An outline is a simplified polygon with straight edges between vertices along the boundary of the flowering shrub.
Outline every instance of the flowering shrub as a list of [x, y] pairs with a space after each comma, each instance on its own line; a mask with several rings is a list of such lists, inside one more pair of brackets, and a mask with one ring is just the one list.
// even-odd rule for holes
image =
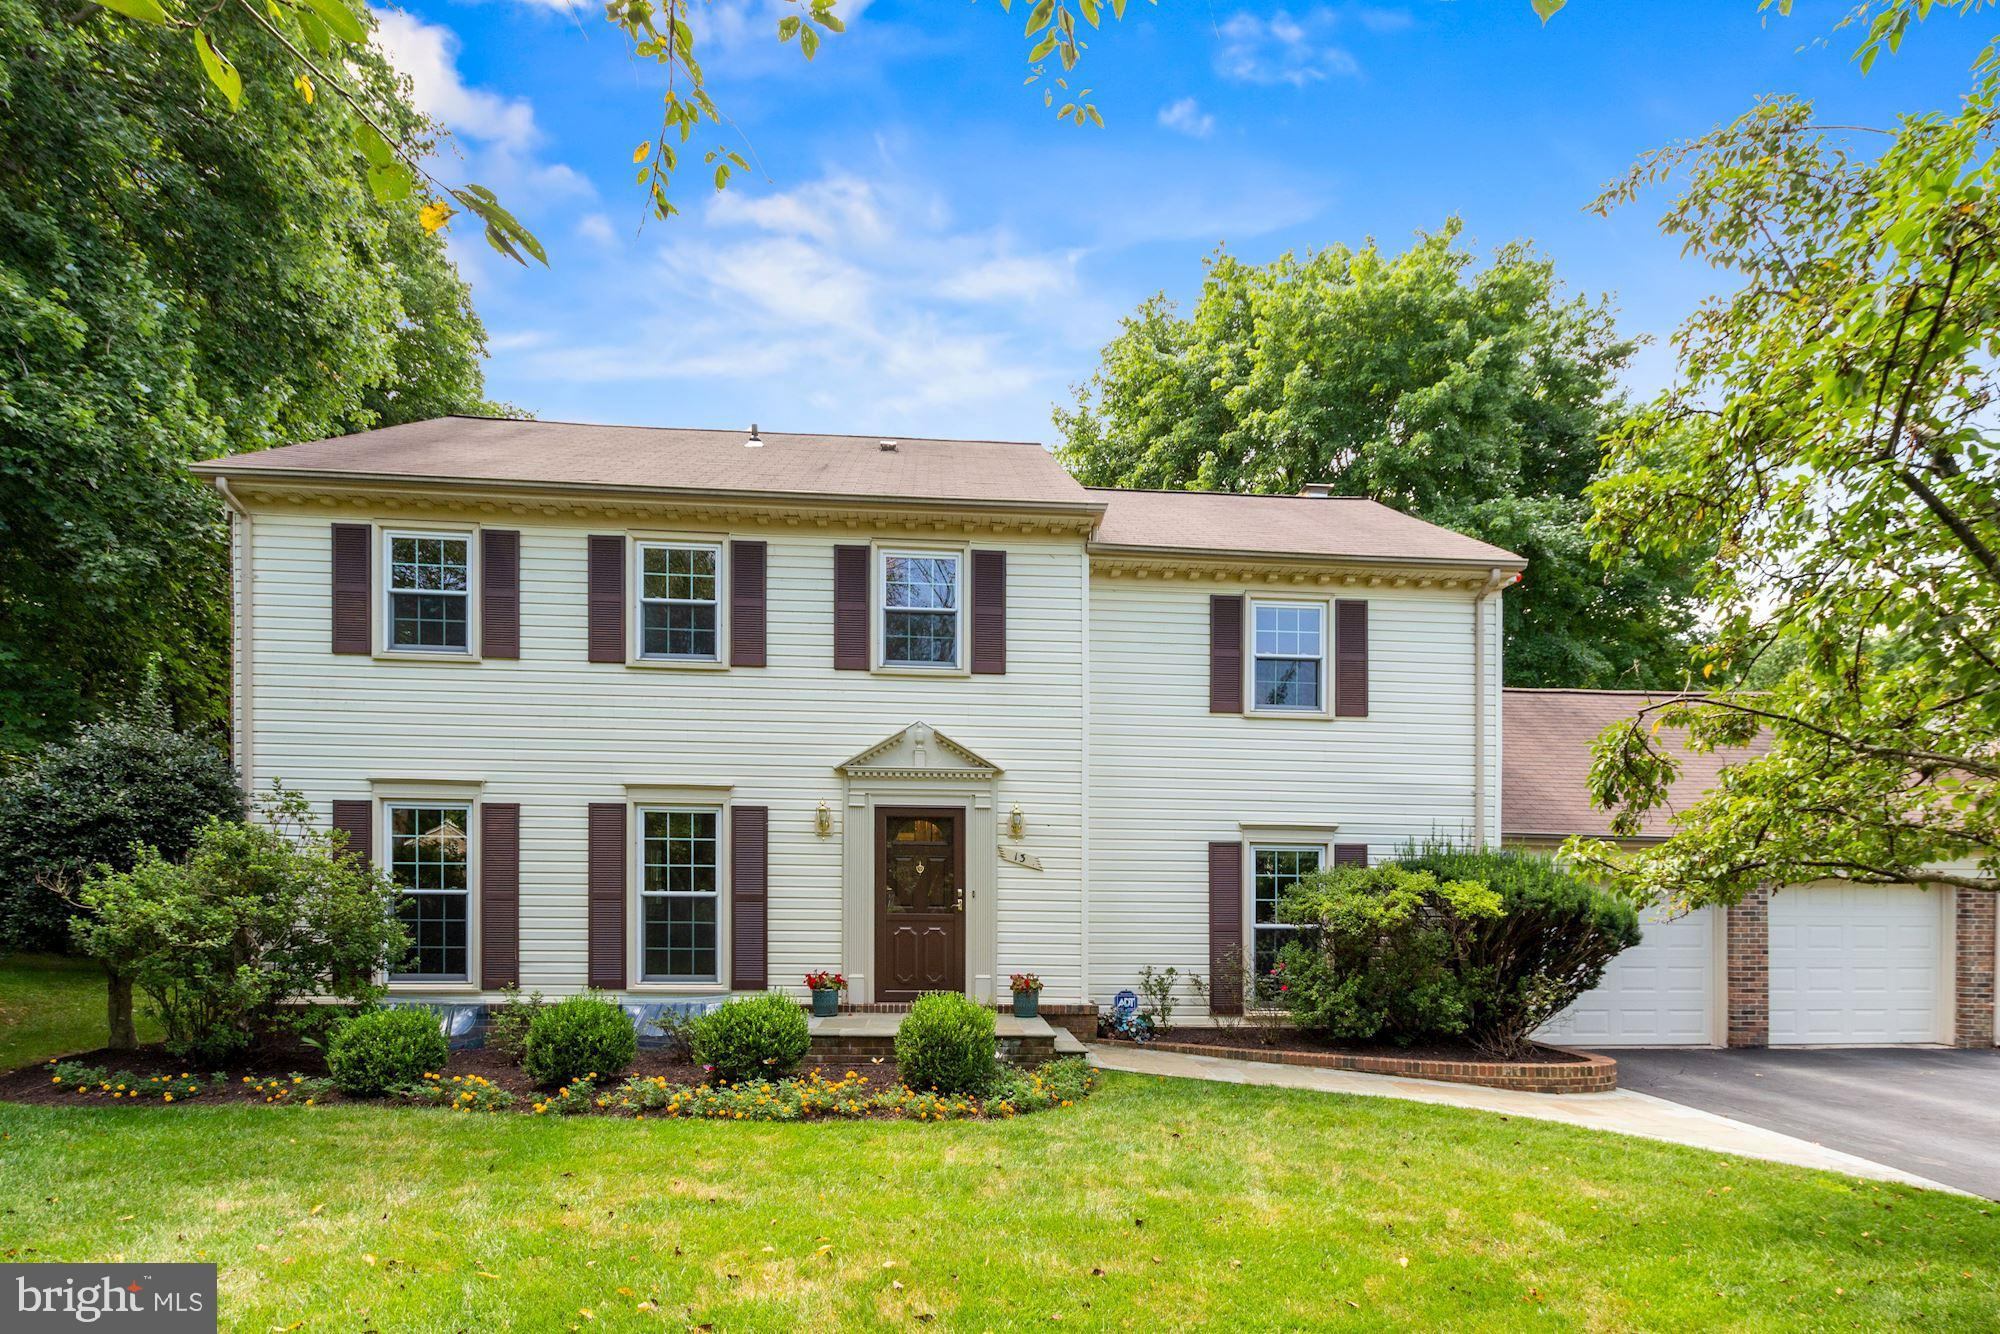
[[844, 991], [848, 984], [843, 974], [830, 971], [817, 971], [805, 974], [804, 985], [811, 991]]
[[1043, 987], [1043, 983], [1037, 974], [1030, 973], [1018, 973], [1010, 975], [1010, 988], [1013, 993], [1039, 992]]
[[811, 1043], [806, 1015], [794, 1001], [772, 992], [731, 1001], [692, 1021], [688, 1030], [692, 1054], [718, 1079], [732, 1082], [782, 1077], [796, 1068]]
[[1096, 1073], [1084, 1058], [1072, 1056], [1054, 1059], [1027, 1074], [1004, 1066], [984, 1100], [989, 1114], [1014, 1115], [1070, 1105], [1089, 1095], [1096, 1087]]
[[617, 1005], [599, 996], [572, 996], [536, 1012], [528, 1028], [522, 1064], [526, 1074], [539, 1087], [552, 1088], [581, 1078], [615, 1074], [629, 1068], [637, 1053], [637, 1035], [631, 1018]]
[[425, 1072], [444, 1067], [450, 1051], [437, 1019], [430, 1011], [416, 1008], [397, 1008], [361, 1013], [340, 1026], [328, 1044], [325, 1056], [334, 1084], [341, 1092], [355, 1096], [378, 1096], [419, 1080]]
[[532, 1110], [534, 1114], [576, 1115], [591, 1111], [597, 1104], [596, 1077], [593, 1073], [588, 1077], [571, 1081], [533, 1103]]
[[932, 1089], [948, 1094], [975, 1094], [984, 1092], [996, 1073], [995, 1015], [992, 1011], [958, 993], [936, 992], [920, 996], [900, 1025], [895, 1040], [895, 1054], [905, 1082], [913, 1087]]
[[463, 1113], [495, 1113], [512, 1107], [516, 1100], [513, 1094], [482, 1077], [474, 1075], [443, 1077], [433, 1072], [426, 1072], [420, 1080], [397, 1090], [398, 1096]]
[[258, 1077], [244, 1076], [241, 1081], [254, 1092], [263, 1095], [262, 1100], [268, 1104], [290, 1104], [310, 1106], [320, 1103], [334, 1090], [333, 1080], [293, 1073], [287, 1076]]
[[629, 1078], [617, 1088], [594, 1094], [588, 1086], [571, 1086], [570, 1099], [586, 1101], [589, 1107], [536, 1104], [536, 1113], [590, 1109], [642, 1119], [649, 1117], [789, 1122], [891, 1115], [922, 1121], [1005, 1118], [1072, 1104], [1095, 1089], [1095, 1075], [1080, 1058], [1062, 1058], [1028, 1074], [1006, 1071], [987, 1096], [899, 1086], [877, 1089], [853, 1069], [834, 1079], [816, 1070], [798, 1078], [677, 1086], [658, 1076]]
[[101, 1067], [90, 1066], [74, 1061], [49, 1062], [52, 1085], [74, 1091], [87, 1099], [126, 1101], [156, 1101], [167, 1104], [197, 1098], [204, 1091], [200, 1080], [189, 1074], [140, 1076], [124, 1071], [110, 1072]]

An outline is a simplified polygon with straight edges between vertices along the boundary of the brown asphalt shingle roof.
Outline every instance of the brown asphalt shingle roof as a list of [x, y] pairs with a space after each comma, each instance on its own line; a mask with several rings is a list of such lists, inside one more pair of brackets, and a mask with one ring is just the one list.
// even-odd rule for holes
[[[1502, 833], [1507, 837], [1589, 835], [1609, 838], [1611, 812], [1591, 805], [1587, 784], [1594, 740], [1610, 725], [1635, 715], [1648, 702], [1672, 697], [1674, 692], [1507, 688], [1503, 693]], [[1721, 770], [1764, 752], [1769, 742], [1702, 753], [1685, 749], [1683, 729], [1662, 728], [1659, 737], [1673, 747], [1681, 768], [1667, 804], [1645, 815], [1640, 837], [1663, 838], [1672, 833], [1670, 817], [1714, 787]]]
[[614, 426], [469, 417], [447, 417], [233, 456], [198, 466], [198, 471], [227, 475], [273, 471], [636, 490], [800, 496], [826, 495], [925, 501], [977, 501], [1088, 509], [1092, 500], [1043, 446], [1030, 442], [951, 441], [897, 438], [894, 452], [882, 450], [880, 437], [760, 433], [762, 448], [746, 447], [747, 431]]
[[1511, 552], [1429, 523], [1366, 498], [1253, 495], [1208, 492], [1146, 491], [1090, 488], [1090, 496], [1108, 505], [1093, 541], [1093, 550], [1141, 549], [1204, 550], [1260, 555], [1381, 560], [1447, 561], [1517, 568], [1525, 563]]

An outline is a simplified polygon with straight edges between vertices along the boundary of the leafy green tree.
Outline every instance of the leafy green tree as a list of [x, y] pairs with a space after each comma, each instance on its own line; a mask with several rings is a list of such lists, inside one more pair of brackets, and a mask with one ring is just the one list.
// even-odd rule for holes
[[2000, 440], [1992, 413], [2000, 381], [2000, 57], [1989, 47], [1971, 93], [1956, 113], [1910, 116], [1884, 132], [1821, 128], [1804, 102], [1772, 98], [1727, 128], [1647, 158], [1601, 202], [1609, 208], [1671, 174], [1686, 182], [1663, 224], [1695, 253], [1741, 278], [1735, 294], [1707, 302], [1677, 334], [1681, 379], [1614, 441], [1591, 527], [1601, 551], [1693, 560], [1715, 621], [1704, 674], [1712, 692], [1666, 699], [1599, 739], [1591, 786], [1623, 834], [1665, 799], [1678, 763], [1654, 737], [1662, 725], [1686, 728], [1695, 748], [1740, 747], [1762, 734], [1770, 748], [1727, 770], [1716, 792], [1681, 810], [1672, 839], [1635, 855], [1586, 841], [1574, 846], [1644, 899], [1731, 902], [1751, 887], [1831, 878], [1866, 883], [1928, 881], [1989, 890], [2000, 867]]
[[1531, 560], [1526, 580], [1505, 599], [1507, 680], [1521, 685], [1655, 685], [1677, 679], [1692, 618], [1686, 584], [1670, 563], [1629, 562], [1615, 574], [1591, 555], [1584, 492], [1599, 463], [1599, 436], [1616, 423], [1620, 405], [1613, 385], [1632, 348], [1615, 334], [1607, 308], [1564, 294], [1549, 263], [1518, 244], [1504, 247], [1482, 268], [1460, 244], [1455, 219], [1400, 254], [1336, 247], [1256, 267], [1220, 251], [1209, 263], [1201, 295], [1184, 317], [1162, 296], [1144, 303], [1103, 351], [1101, 365], [1070, 411], [1058, 409], [1059, 458], [1085, 484], [1295, 494], [1308, 482], [1329, 482], [1336, 494], [1365, 496], [1518, 552]]
[[[170, 704], [185, 723], [210, 723], [224, 716], [227, 618], [222, 509], [184, 473], [189, 459], [483, 407], [479, 365], [485, 334], [441, 245], [406, 212], [374, 202], [340, 116], [309, 105], [277, 63], [264, 60], [242, 71], [248, 95], [237, 113], [206, 93], [182, 34], [44, 0], [0, 0], [0, 432], [0, 753], [18, 753], [137, 693], [147, 662], [159, 659]], [[429, 133], [381, 57], [359, 49], [348, 67], [412, 137]], [[256, 41], [257, 25], [225, 8], [205, 20], [216, 33]]]

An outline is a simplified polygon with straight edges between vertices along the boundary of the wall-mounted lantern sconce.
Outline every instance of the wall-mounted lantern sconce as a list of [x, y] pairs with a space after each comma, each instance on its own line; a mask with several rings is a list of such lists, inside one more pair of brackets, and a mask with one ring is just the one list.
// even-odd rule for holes
[[817, 834], [822, 837], [830, 836], [833, 830], [833, 821], [832, 814], [826, 802], [822, 800], [818, 805], [815, 817], [815, 826]]
[[1012, 809], [1008, 822], [1009, 834], [1018, 840], [1025, 834], [1025, 819], [1019, 805], [1015, 804]]

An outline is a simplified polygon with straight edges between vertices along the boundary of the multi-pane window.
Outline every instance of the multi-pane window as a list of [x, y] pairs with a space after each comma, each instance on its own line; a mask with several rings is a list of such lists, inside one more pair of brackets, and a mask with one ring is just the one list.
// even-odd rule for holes
[[389, 534], [386, 589], [389, 643], [393, 649], [408, 651], [465, 652], [468, 647], [468, 618], [470, 585], [469, 538], [464, 535], [436, 534]]
[[718, 659], [720, 547], [712, 545], [648, 543], [639, 545], [639, 652], [641, 657], [694, 659], [712, 661]]
[[884, 557], [883, 663], [891, 666], [956, 667], [959, 655], [961, 591], [961, 559], [953, 554], [890, 554]]
[[718, 913], [719, 909], [718, 830], [721, 815], [716, 809], [642, 809], [640, 819], [641, 978], [651, 982], [719, 981]]
[[469, 808], [461, 805], [393, 805], [388, 808], [390, 876], [400, 892], [397, 910], [410, 938], [410, 950], [395, 974], [402, 980], [465, 980], [469, 969]]
[[1256, 979], [1268, 978], [1282, 946], [1297, 927], [1277, 920], [1277, 906], [1284, 892], [1321, 868], [1325, 849], [1318, 846], [1253, 846], [1252, 851], [1253, 909], [1253, 963]]
[[1323, 707], [1325, 651], [1325, 605], [1314, 603], [1261, 602], [1253, 604], [1253, 709], [1260, 710], [1320, 711]]

